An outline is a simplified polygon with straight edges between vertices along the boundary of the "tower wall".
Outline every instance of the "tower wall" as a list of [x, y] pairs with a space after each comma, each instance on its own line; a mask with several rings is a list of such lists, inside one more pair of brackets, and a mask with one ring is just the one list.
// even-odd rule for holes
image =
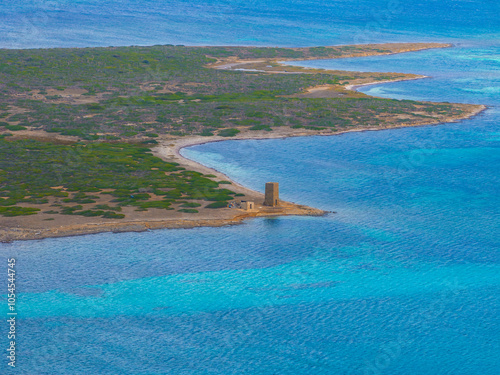
[[279, 204], [279, 184], [275, 182], [270, 182], [265, 184], [265, 198], [264, 205], [269, 206], [278, 206]]

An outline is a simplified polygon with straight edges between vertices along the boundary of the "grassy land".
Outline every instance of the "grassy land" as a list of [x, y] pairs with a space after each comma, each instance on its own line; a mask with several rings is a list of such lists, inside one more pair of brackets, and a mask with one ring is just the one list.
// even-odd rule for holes
[[[0, 173], [0, 214], [7, 216], [30, 215], [40, 211], [39, 205], [50, 206], [49, 213], [58, 214], [93, 216], [117, 219], [123, 218], [121, 211], [123, 206], [135, 206], [137, 211], [157, 208], [192, 213], [196, 213], [195, 208], [216, 202], [222, 206], [227, 205], [227, 201], [234, 198], [234, 193], [227, 189], [218, 187], [221, 183], [197, 172], [188, 171], [174, 163], [168, 163], [151, 155], [149, 149], [135, 145], [98, 143], [88, 144], [59, 145], [31, 140], [9, 141], [0, 138], [0, 154], [2, 158]], [[105, 204], [100, 202], [103, 197], [110, 201]]]
[[338, 57], [344, 55], [374, 53], [389, 53], [390, 49], [361, 47], [309, 48], [300, 49], [262, 48], [153, 46], [139, 47], [33, 50], [0, 50], [0, 118], [6, 130], [13, 131], [29, 128], [78, 137], [84, 140], [149, 140], [153, 144], [157, 135], [168, 134], [178, 136], [195, 134], [208, 136], [232, 128], [270, 129], [281, 126], [334, 129], [357, 126], [384, 126], [390, 121], [408, 122], [423, 116], [432, 117], [440, 114], [459, 111], [451, 105], [443, 104], [439, 105], [367, 97], [363, 95], [347, 95], [333, 99], [294, 98], [289, 96], [299, 93], [310, 87], [321, 85], [340, 86], [367, 76], [374, 80], [403, 78], [405, 74], [344, 72], [340, 75], [314, 70], [314, 74], [272, 74], [210, 69], [207, 65], [230, 56], [248, 59], [253, 58], [286, 59]]
[[[196, 214], [196, 207], [219, 208], [235, 196], [233, 192], [219, 187], [219, 182], [208, 176], [184, 170], [174, 163], [167, 163], [151, 155], [146, 145], [154, 145], [158, 137], [193, 135], [232, 137], [244, 130], [267, 131], [282, 127], [337, 131], [354, 127], [374, 127], [435, 120], [448, 116], [458, 116], [463, 112], [458, 106], [447, 103], [425, 103], [374, 98], [344, 90], [343, 85], [368, 79], [377, 80], [406, 78], [404, 74], [380, 73], [334, 72], [291, 68], [290, 74], [213, 69], [213, 65], [221, 62], [257, 59], [271, 70], [284, 69], [276, 61], [291, 59], [329, 58], [398, 52], [403, 47], [361, 46], [298, 48], [204, 47], [170, 46], [67, 49], [0, 50], [0, 216], [32, 215], [50, 206], [54, 214], [97, 216], [114, 219], [123, 217], [121, 206], [133, 206], [140, 210], [158, 208]], [[7, 136], [27, 130], [71, 136], [74, 143], [65, 145], [18, 139]], [[339, 93], [336, 98], [318, 98], [296, 97], [310, 88], [327, 84]]]

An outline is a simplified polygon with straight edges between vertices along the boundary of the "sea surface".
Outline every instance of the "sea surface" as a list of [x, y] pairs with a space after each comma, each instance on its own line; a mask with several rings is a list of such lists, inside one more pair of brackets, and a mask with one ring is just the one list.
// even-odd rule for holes
[[[265, 374], [494, 375], [500, 367], [500, 265], [500, 39], [497, 1], [328, 1], [265, 2], [261, 1], [74, 1], [24, 1], [0, 4], [0, 48], [20, 48], [144, 44], [214, 44], [311, 45], [395, 41], [452, 41], [456, 47], [383, 57], [304, 62], [298, 64], [326, 68], [417, 73], [431, 78], [365, 87], [360, 91], [380, 97], [487, 104], [489, 109], [474, 118], [456, 123], [392, 130], [346, 133], [339, 136], [217, 142], [183, 149], [184, 155], [220, 170], [242, 184], [261, 191], [266, 181], [280, 181], [281, 198], [335, 212], [323, 217], [290, 217], [255, 219], [238, 226], [95, 235], [0, 244], [0, 262], [6, 270], [7, 258], [17, 258], [18, 317], [16, 369], [8, 369], [4, 351], [0, 364], [0, 373], [39, 375], [77, 374]], [[7, 349], [7, 321], [0, 330], [1, 348]], [[7, 320], [6, 302], [3, 294], [0, 313]]]
[[313, 0], [140, 0], [18, 0], [0, 2], [0, 48], [34, 48], [174, 44], [197, 45], [232, 45], [299, 46], [408, 41], [427, 41], [498, 40], [500, 36], [499, 23], [500, 3], [496, 0], [386, 0], [331, 0], [327, 1]]

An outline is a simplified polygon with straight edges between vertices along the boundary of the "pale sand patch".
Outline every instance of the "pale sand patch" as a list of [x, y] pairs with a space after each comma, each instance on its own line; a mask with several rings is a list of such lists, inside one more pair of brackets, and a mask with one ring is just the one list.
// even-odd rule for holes
[[[263, 194], [244, 187], [233, 181], [227, 188], [246, 195], [240, 199], [255, 201], [257, 208], [254, 212], [226, 208], [214, 210], [203, 209], [194, 217], [184, 213], [154, 209], [150, 209], [146, 212], [136, 212], [134, 207], [124, 207], [123, 212], [131, 216], [122, 221], [78, 216], [40, 214], [29, 216], [10, 218], [0, 217], [0, 241], [8, 241], [24, 239], [35, 239], [105, 232], [140, 231], [163, 228], [189, 228], [203, 226], [217, 226], [237, 224], [248, 218], [264, 216], [297, 215], [310, 215], [315, 216], [324, 215], [328, 212], [288, 202], [282, 202], [281, 207], [275, 208], [262, 206]], [[271, 132], [243, 130], [237, 137], [228, 138], [216, 136], [210, 137], [195, 136], [191, 137], [173, 138], [166, 136], [160, 138], [160, 145], [152, 149], [155, 155], [167, 161], [175, 161], [187, 169], [215, 175], [219, 180], [229, 180], [229, 178], [220, 172], [183, 157], [180, 153], [181, 148], [197, 144], [238, 139], [272, 139], [301, 136], [322, 135], [337, 135], [350, 132], [382, 130], [413, 126], [420, 126], [462, 120], [478, 114], [488, 108], [483, 105], [472, 105], [462, 104], [463, 115], [445, 117], [427, 122], [402, 124], [392, 126], [368, 128], [364, 127], [334, 132], [330, 129], [319, 131], [281, 127]], [[402, 49], [392, 53], [408, 52], [430, 48], [442, 48], [452, 46], [443, 44], [425, 44], [414, 48]], [[352, 85], [346, 85], [346, 89], [352, 90], [367, 84], [380, 84], [388, 81], [376, 81]], [[230, 67], [240, 64], [268, 61], [262, 60], [223, 62]], [[32, 131], [26, 131], [25, 136], [32, 135], [43, 139], [43, 135]], [[388, 82], [393, 82], [401, 80], [425, 78], [425, 76], [412, 76]], [[330, 90], [323, 87], [310, 88], [313, 93]], [[58, 138], [52, 133], [45, 133], [53, 140]], [[223, 63], [219, 61], [211, 67], [221, 67]], [[48, 206], [43, 206], [43, 210], [49, 210]], [[341, 57], [359, 57], [359, 55]], [[57, 139], [62, 142], [68, 139]], [[55, 220], [43, 221], [48, 218]], [[101, 199], [100, 204], [105, 203]]]
[[363, 83], [349, 84], [344, 86], [346, 90], [356, 91], [357, 89], [358, 88], [366, 86], [382, 84], [397, 82], [404, 81], [421, 79], [430, 78], [429, 76], [419, 75], [414, 75], [411, 77], [405, 77], [391, 80], [387, 80], [375, 81]]
[[[257, 210], [250, 212], [237, 209], [226, 208], [213, 210], [209, 209], [201, 209], [195, 217], [185, 213], [155, 209], [150, 209], [145, 212], [134, 211], [135, 207], [123, 207], [123, 213], [130, 216], [122, 220], [114, 220], [99, 218], [89, 218], [81, 216], [53, 215], [40, 213], [36, 215], [10, 218], [0, 217], [0, 241], [26, 240], [87, 234], [105, 232], [143, 231], [152, 229], [167, 228], [190, 228], [204, 226], [218, 226], [238, 224], [249, 218], [268, 216], [298, 215], [319, 216], [327, 214], [325, 211], [289, 202], [282, 202], [281, 207], [275, 208], [262, 206], [263, 194], [252, 190], [233, 181], [226, 187], [238, 193], [246, 194], [240, 199], [255, 201]], [[231, 180], [220, 172], [183, 157], [180, 153], [181, 148], [203, 143], [242, 139], [275, 139], [291, 137], [320, 135], [321, 136], [337, 135], [353, 132], [383, 130], [414, 126], [421, 126], [462, 120], [476, 115], [485, 110], [487, 106], [462, 104], [465, 114], [460, 116], [447, 118], [442, 121], [435, 121], [419, 124], [410, 123], [393, 126], [366, 128], [358, 128], [334, 132], [329, 129], [320, 132], [306, 129], [292, 129], [288, 127], [282, 127], [270, 132], [245, 130], [230, 139], [218, 136], [208, 137], [197, 136], [176, 138], [162, 137], [158, 146], [152, 149], [153, 154], [167, 161], [174, 161], [189, 170], [193, 170], [205, 174], [212, 174], [221, 180]], [[49, 205], [43, 205], [42, 211], [50, 210]], [[99, 204], [106, 203], [106, 200], [99, 200]], [[54, 218], [50, 221], [44, 220]]]

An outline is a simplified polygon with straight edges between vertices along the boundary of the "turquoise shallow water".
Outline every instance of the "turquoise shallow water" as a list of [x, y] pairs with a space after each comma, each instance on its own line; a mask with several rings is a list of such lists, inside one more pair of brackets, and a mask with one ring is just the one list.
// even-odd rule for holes
[[[261, 190], [265, 181], [280, 180], [282, 198], [338, 212], [321, 218], [297, 217], [251, 220], [240, 226], [97, 235], [0, 244], [0, 263], [16, 256], [19, 288], [18, 365], [13, 374], [304, 374], [496, 374], [499, 367], [499, 331], [500, 135], [499, 83], [497, 2], [480, 1], [410, 2], [378, 32], [368, 33], [374, 41], [443, 39], [461, 43], [457, 48], [375, 58], [310, 62], [314, 67], [411, 72], [433, 76], [424, 80], [366, 87], [361, 90], [376, 96], [488, 104], [490, 109], [473, 119], [454, 124], [323, 137], [213, 143], [184, 149], [185, 155], [216, 168], [249, 187]], [[37, 2], [37, 13], [27, 6], [0, 5], [3, 46], [85, 45], [174, 43], [211, 44], [337, 44], [361, 39], [352, 30], [373, 28], [377, 10], [389, 9], [389, 2], [330, 2], [328, 6], [309, 1], [275, 2], [263, 11], [260, 2], [173, 2], [171, 7], [159, 13], [160, 1], [128, 2], [81, 1]], [[38, 20], [38, 34], [23, 34], [11, 27], [14, 20]], [[151, 40], [151, 29], [143, 28], [146, 19], [158, 38]], [[62, 28], [72, 29], [67, 33], [55, 33]]]

